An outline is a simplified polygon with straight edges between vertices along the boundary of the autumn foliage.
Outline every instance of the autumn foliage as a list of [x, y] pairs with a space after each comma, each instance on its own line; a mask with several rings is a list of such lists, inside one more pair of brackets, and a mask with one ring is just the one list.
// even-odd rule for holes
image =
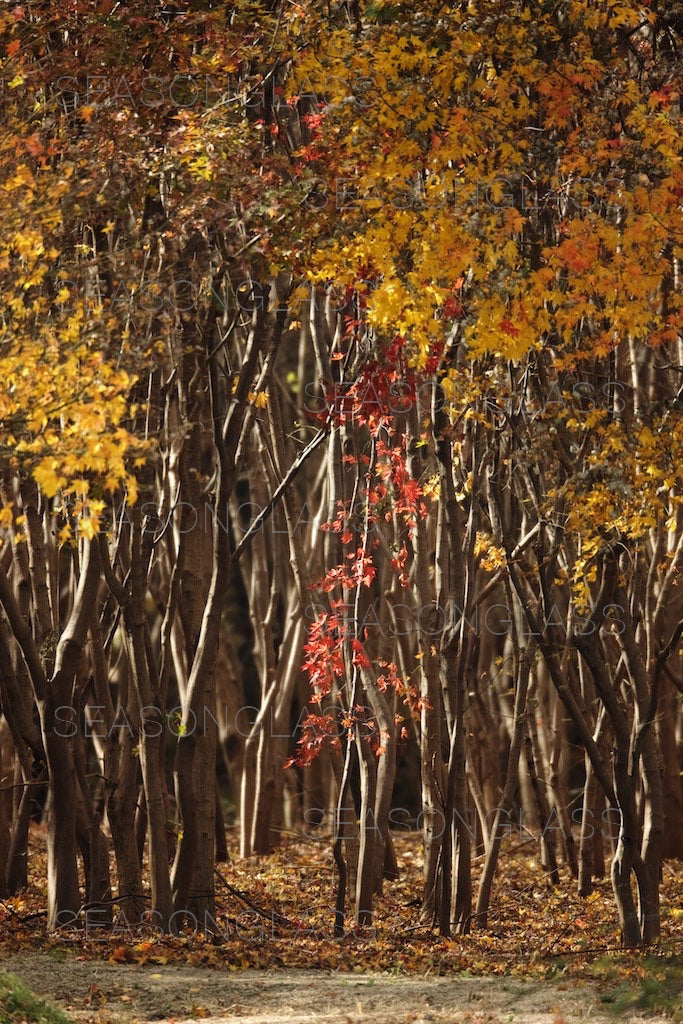
[[[18, 898], [29, 883], [46, 895], [47, 932], [143, 923], [150, 911], [164, 933], [181, 932], [222, 912], [219, 880], [311, 830], [331, 850], [327, 912], [333, 935], [370, 927], [409, 866], [411, 904], [426, 945], [453, 940], [487, 950], [499, 857], [510, 858], [510, 820], [537, 846], [539, 903], [551, 905], [560, 887], [587, 908], [609, 874], [611, 929], [627, 947], [666, 942], [683, 843], [680, 698], [683, 667], [683, 338], [681, 326], [680, 17], [656, 4], [626, 2], [406, 4], [393, 2], [136, 4], [71, 0], [61, 5], [27, 2], [1, 11], [0, 215], [0, 526], [0, 896]], [[399, 819], [419, 835], [419, 866], [396, 836]], [[47, 862], [27, 850], [37, 822], [44, 821]], [[233, 822], [237, 835], [227, 867], [225, 830]]]

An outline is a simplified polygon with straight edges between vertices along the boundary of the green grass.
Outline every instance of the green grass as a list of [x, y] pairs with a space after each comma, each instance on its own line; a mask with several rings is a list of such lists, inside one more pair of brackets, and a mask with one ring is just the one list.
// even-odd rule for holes
[[0, 973], [0, 1024], [70, 1024], [69, 1018], [61, 1011], [30, 991], [14, 976], [10, 974]]

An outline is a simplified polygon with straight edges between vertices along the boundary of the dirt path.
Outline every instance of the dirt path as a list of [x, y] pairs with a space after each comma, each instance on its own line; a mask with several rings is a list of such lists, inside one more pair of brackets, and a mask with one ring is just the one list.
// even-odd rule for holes
[[[525, 982], [515, 978], [409, 977], [386, 974], [337, 974], [292, 970], [235, 972], [176, 966], [153, 967], [59, 959], [46, 953], [11, 956], [1, 967], [17, 974], [31, 988], [54, 1001], [79, 1022], [98, 1024], [131, 1024], [135, 1022], [206, 1020], [207, 1024], [425, 1024], [577, 1024], [614, 1024], [616, 1017], [608, 1013], [595, 989], [585, 984]], [[619, 1022], [640, 1019], [620, 1016]], [[664, 1018], [649, 1017], [651, 1024]]]

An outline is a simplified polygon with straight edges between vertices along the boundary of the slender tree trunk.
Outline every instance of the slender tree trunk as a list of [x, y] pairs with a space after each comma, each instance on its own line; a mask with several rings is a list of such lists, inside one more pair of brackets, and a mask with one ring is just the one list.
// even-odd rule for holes
[[[135, 689], [131, 682], [129, 668], [125, 655], [118, 671], [118, 705], [114, 706], [110, 690], [107, 666], [99, 617], [93, 612], [90, 624], [90, 656], [97, 709], [97, 713], [92, 715], [94, 743], [99, 754], [104, 783], [104, 815], [110, 830], [116, 865], [120, 922], [124, 929], [138, 922], [146, 909], [142, 896], [141, 858], [136, 837], [136, 805], [139, 789], [139, 759], [134, 755], [139, 743], [140, 708]], [[103, 536], [100, 540], [102, 563], [107, 569], [109, 554]], [[99, 736], [100, 727], [104, 735]]]
[[127, 678], [117, 717], [118, 728], [112, 728], [105, 741], [105, 773], [107, 781], [105, 792], [105, 803], [116, 863], [121, 924], [124, 928], [138, 922], [146, 909], [142, 896], [142, 872], [135, 827], [137, 802], [139, 790], [139, 761], [134, 752], [139, 740], [137, 725], [139, 721], [139, 707], [134, 689]]
[[[451, 741], [447, 775], [444, 814], [445, 822], [441, 858], [442, 887], [439, 914], [439, 927], [441, 935], [450, 936], [452, 924], [459, 935], [469, 933], [471, 922], [471, 848], [467, 800], [465, 722], [465, 678], [458, 679], [453, 636], [444, 653], [444, 668], [446, 677], [455, 675], [455, 701], [451, 726]], [[452, 688], [447, 680], [443, 686]]]
[[527, 728], [525, 742], [526, 763], [534, 797], [541, 830], [541, 862], [552, 886], [558, 886], [560, 881], [556, 857], [555, 831], [551, 821], [546, 795], [546, 784], [544, 776], [539, 778], [539, 770], [543, 769], [538, 744], [535, 740], [536, 735], [535, 726], [527, 717]]
[[52, 720], [56, 707], [50, 703], [42, 709], [43, 736], [47, 757], [49, 788], [47, 813], [48, 853], [47, 879], [48, 883], [47, 923], [48, 931], [55, 931], [61, 926], [71, 924], [76, 918], [81, 904], [76, 855], [76, 804], [77, 782], [71, 747], [69, 739], [55, 732]]
[[[7, 883], [10, 842], [11, 812], [12, 802], [7, 799], [8, 793], [3, 791], [11, 785], [10, 779], [12, 779], [14, 773], [9, 770], [10, 757], [6, 756], [14, 752], [8, 750], [9, 744], [2, 741], [6, 738], [2, 734], [8, 727], [0, 725], [0, 899], [6, 898], [9, 894]], [[11, 756], [11, 764], [15, 757]]]
[[[77, 780], [73, 754], [72, 737], [77, 726], [73, 704], [73, 686], [82, 651], [86, 641], [92, 606], [96, 600], [99, 572], [99, 561], [96, 544], [88, 542], [69, 621], [61, 636], [57, 647], [54, 673], [48, 684], [46, 698], [39, 701], [42, 736], [47, 759], [49, 792], [48, 803], [48, 895], [47, 922], [48, 932], [75, 919], [81, 906], [76, 857], [76, 832]], [[74, 712], [71, 729], [65, 728], [63, 711], [67, 708]]]
[[379, 750], [376, 760], [376, 793], [374, 811], [375, 839], [375, 873], [373, 889], [376, 894], [382, 894], [384, 876], [387, 877], [387, 868], [390, 863], [393, 850], [389, 828], [389, 817], [396, 773], [397, 740], [395, 722], [387, 700], [377, 684], [376, 678], [370, 669], [361, 669], [364, 685], [377, 726]]
[[84, 737], [79, 732], [74, 739], [74, 759], [79, 784], [78, 799], [78, 828], [83, 840], [82, 846], [84, 866], [86, 878], [86, 902], [89, 906], [86, 915], [86, 932], [92, 927], [100, 927], [112, 924], [112, 909], [108, 843], [100, 827], [100, 817], [95, 810], [91, 793], [87, 783], [86, 772], [86, 755]]
[[664, 859], [683, 859], [683, 784], [679, 761], [676, 737], [676, 718], [677, 710], [676, 697], [670, 681], [664, 678], [661, 683], [658, 706], [657, 727], [663, 772], [662, 781], [664, 817], [664, 829], [662, 855]]
[[203, 933], [212, 931], [215, 918], [215, 898], [214, 881], [216, 858], [216, 750], [217, 728], [215, 718], [215, 675], [213, 670], [207, 673], [202, 719], [197, 724], [201, 741], [196, 751], [194, 771], [197, 806], [197, 837], [192, 889], [189, 902], [189, 909], [198, 923], [199, 930]]
[[552, 708], [552, 748], [550, 760], [550, 767], [549, 786], [552, 797], [552, 804], [560, 826], [564, 849], [565, 859], [573, 878], [577, 879], [579, 874], [577, 851], [568, 810], [568, 798], [567, 787], [560, 763], [566, 748], [566, 739], [562, 713], [563, 709], [558, 696], [553, 693]]
[[517, 779], [517, 769], [524, 739], [526, 723], [526, 699], [529, 681], [529, 668], [522, 662], [517, 673], [517, 680], [514, 709], [513, 737], [509, 752], [505, 782], [491, 831], [491, 843], [487, 853], [478, 889], [475, 916], [476, 927], [484, 930], [487, 926], [491, 889], [503, 836], [504, 816], [509, 815]]
[[21, 786], [21, 796], [12, 823], [6, 862], [6, 882], [8, 894], [13, 895], [28, 885], [28, 850], [29, 830], [36, 789], [35, 782], [41, 779], [45, 780], [47, 776], [43, 767], [37, 780], [33, 778], [27, 766], [22, 766], [17, 755], [17, 771], [14, 776], [14, 784]]
[[[596, 798], [599, 793], [599, 785], [595, 777], [590, 760], [585, 756], [586, 776], [584, 785], [579, 854], [578, 894], [585, 897], [591, 893], [593, 888], [592, 879], [594, 869], [595, 853], [595, 830], [601, 828], [602, 821], [597, 821], [595, 816]], [[606, 727], [607, 717], [603, 706], [599, 715], [595, 731], [595, 739], [598, 745]]]
[[158, 694], [153, 690], [148, 657], [144, 603], [148, 558], [146, 549], [149, 542], [146, 536], [143, 546], [143, 533], [139, 509], [132, 509], [131, 514], [131, 581], [130, 600], [124, 605], [123, 614], [129, 663], [140, 709], [140, 763], [145, 796], [152, 900], [151, 911], [159, 928], [165, 931], [172, 926], [172, 899], [168, 867], [168, 852], [166, 832], [166, 810], [164, 796], [165, 785], [160, 770], [160, 746], [163, 742], [164, 719], [163, 711], [158, 702]]
[[360, 728], [356, 728], [356, 742], [360, 771], [361, 797], [360, 828], [360, 842], [356, 883], [355, 916], [357, 925], [361, 927], [371, 925], [373, 912], [373, 896], [375, 877], [376, 833], [377, 824], [375, 818], [377, 775], [374, 755], [368, 738], [364, 737]]

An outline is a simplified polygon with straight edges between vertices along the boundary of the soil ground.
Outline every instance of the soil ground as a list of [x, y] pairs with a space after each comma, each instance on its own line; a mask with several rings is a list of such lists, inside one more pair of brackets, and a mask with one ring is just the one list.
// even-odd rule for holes
[[[477, 977], [395, 976], [391, 974], [337, 973], [296, 970], [241, 971], [175, 966], [146, 966], [77, 960], [73, 957], [59, 958], [49, 953], [28, 953], [8, 956], [2, 965], [42, 996], [48, 997], [80, 1024], [127, 1024], [148, 1022], [205, 1020], [209, 1024], [429, 1024], [610, 1024], [641, 1020], [637, 1016], [610, 1013], [594, 987], [577, 981], [542, 982], [503, 977]], [[650, 1024], [661, 1022], [666, 1018], [650, 1016]]]

